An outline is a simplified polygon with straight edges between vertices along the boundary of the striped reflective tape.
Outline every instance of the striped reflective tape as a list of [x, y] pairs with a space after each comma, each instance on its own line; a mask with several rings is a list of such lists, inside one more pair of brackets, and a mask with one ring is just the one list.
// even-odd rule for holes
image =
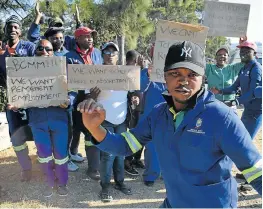
[[173, 120], [177, 119], [176, 118], [176, 114], [177, 115], [173, 107], [172, 107], [168, 109], [170, 110], [169, 111], [173, 114]]
[[50, 157], [42, 158], [38, 157], [38, 159], [39, 163], [48, 163], [48, 162], [53, 160], [53, 156], [48, 156]]
[[13, 146], [14, 151], [17, 152], [18, 152], [27, 148], [27, 144], [25, 141], [25, 143], [19, 146]]
[[135, 153], [139, 151], [141, 148], [142, 150], [142, 146], [133, 134], [132, 134], [128, 131], [129, 132], [125, 132], [121, 134], [125, 139], [129, 146], [132, 152]]
[[94, 145], [91, 141], [85, 141], [85, 146], [89, 146], [87, 147], [91, 146], [95, 146]]
[[69, 159], [68, 155], [66, 158], [60, 159], [55, 159], [54, 157], [55, 164], [60, 165], [67, 163]]
[[248, 183], [249, 183], [255, 179], [261, 176], [262, 176], [262, 159], [260, 160], [252, 167], [248, 169], [242, 171], [242, 173], [246, 179]]

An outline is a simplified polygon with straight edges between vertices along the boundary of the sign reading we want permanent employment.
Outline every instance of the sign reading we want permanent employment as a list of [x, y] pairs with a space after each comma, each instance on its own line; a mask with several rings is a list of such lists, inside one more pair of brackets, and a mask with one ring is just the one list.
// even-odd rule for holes
[[209, 31], [208, 35], [211, 36], [217, 36], [238, 37], [243, 36], [247, 34], [248, 20], [249, 22], [250, 5], [248, 4], [240, 4], [221, 2], [205, 1], [205, 6], [204, 25], [209, 27]]
[[39, 107], [58, 106], [63, 103], [67, 102], [67, 86], [66, 61], [65, 57], [6, 57], [7, 76], [7, 80], [8, 98], [10, 104], [18, 108]]
[[140, 67], [136, 66], [124, 66], [116, 65], [118, 66], [108, 65], [91, 65], [77, 64], [68, 65], [68, 85], [69, 89], [73, 89], [77, 90], [94, 88], [96, 86], [103, 90], [140, 90]]
[[170, 46], [178, 42], [191, 41], [198, 44], [204, 49], [208, 31], [208, 28], [204, 26], [194, 25], [175, 22], [160, 20], [157, 25], [156, 36], [155, 46], [154, 51], [154, 59], [153, 63], [154, 65], [153, 70], [150, 76], [150, 80], [157, 82], [164, 82], [164, 74], [163, 72], [166, 55]]

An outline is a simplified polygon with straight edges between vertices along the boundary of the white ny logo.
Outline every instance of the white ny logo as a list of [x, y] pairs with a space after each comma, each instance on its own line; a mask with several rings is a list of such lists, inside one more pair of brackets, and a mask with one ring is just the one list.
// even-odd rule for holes
[[182, 52], [180, 56], [183, 56], [185, 52], [186, 56], [187, 58], [188, 56], [191, 57], [192, 49], [189, 47], [187, 50], [186, 47], [184, 47], [183, 49], [182, 47]]

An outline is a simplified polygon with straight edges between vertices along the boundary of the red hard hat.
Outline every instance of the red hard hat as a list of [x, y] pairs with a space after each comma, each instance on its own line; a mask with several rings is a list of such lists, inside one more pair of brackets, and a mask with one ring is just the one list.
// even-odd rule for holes
[[87, 27], [81, 27], [77, 29], [76, 30], [74, 34], [76, 38], [82, 35], [86, 35], [91, 34], [94, 36], [98, 35], [97, 34], [97, 31], [95, 30], [93, 30]]
[[257, 46], [255, 42], [249, 41], [246, 41], [242, 42], [239, 46], [238, 44], [237, 48], [247, 47], [253, 49], [256, 53], [257, 49]]

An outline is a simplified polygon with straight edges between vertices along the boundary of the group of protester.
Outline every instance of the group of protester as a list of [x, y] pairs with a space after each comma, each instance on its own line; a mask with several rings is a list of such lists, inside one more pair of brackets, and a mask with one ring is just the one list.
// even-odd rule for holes
[[[57, 107], [18, 109], [7, 102], [6, 111], [11, 141], [22, 169], [21, 181], [31, 180], [32, 163], [28, 155], [27, 140], [34, 140], [37, 148], [38, 159], [47, 182], [43, 192], [44, 197], [50, 197], [55, 192], [62, 197], [68, 195], [68, 171], [78, 171], [78, 166], [73, 162], [83, 162], [84, 158], [78, 152], [81, 132], [85, 137], [85, 149], [88, 163], [87, 174], [91, 179], [100, 180], [101, 189], [100, 196], [104, 203], [112, 200], [110, 185], [112, 170], [115, 183], [114, 188], [129, 196], [133, 192], [124, 184], [124, 171], [133, 176], [140, 175], [136, 168], [145, 168], [143, 179], [146, 186], [152, 186], [157, 178], [162, 174], [168, 195], [161, 207], [237, 207], [237, 185], [235, 179], [231, 176], [232, 160], [243, 174], [239, 178], [243, 177], [261, 194], [262, 159], [252, 141], [261, 126], [262, 112], [261, 88], [262, 84], [261, 66], [255, 59], [257, 45], [245, 39], [240, 39], [239, 49], [242, 63], [228, 65], [229, 49], [224, 45], [216, 51], [216, 64], [206, 64], [203, 49], [188, 40], [171, 46], [166, 57], [164, 71], [166, 84], [150, 81], [152, 66], [143, 67], [143, 58], [134, 49], [126, 53], [126, 65], [141, 65], [141, 90], [132, 92], [124, 91], [102, 90], [95, 86], [91, 89], [75, 91], [69, 90], [67, 102]], [[40, 20], [42, 15], [36, 5], [36, 17], [28, 32], [28, 41], [20, 40], [22, 24], [16, 16], [12, 16], [6, 20], [4, 30], [6, 38], [0, 57], [0, 83], [2, 95], [6, 95], [6, 67], [5, 58], [12, 56], [42, 56], [46, 57], [65, 56], [68, 64], [107, 65], [118, 65], [119, 47], [115, 42], [107, 42], [99, 49], [95, 48], [93, 41], [97, 34], [95, 30], [82, 26], [78, 19], [74, 36], [64, 36], [63, 22], [58, 18], [50, 19], [48, 28], [43, 37], [40, 36]], [[236, 114], [236, 109], [241, 103], [245, 107], [241, 121]], [[140, 158], [144, 146], [145, 166]], [[236, 93], [239, 87], [243, 95], [237, 98]], [[208, 89], [204, 87], [207, 80]]]

